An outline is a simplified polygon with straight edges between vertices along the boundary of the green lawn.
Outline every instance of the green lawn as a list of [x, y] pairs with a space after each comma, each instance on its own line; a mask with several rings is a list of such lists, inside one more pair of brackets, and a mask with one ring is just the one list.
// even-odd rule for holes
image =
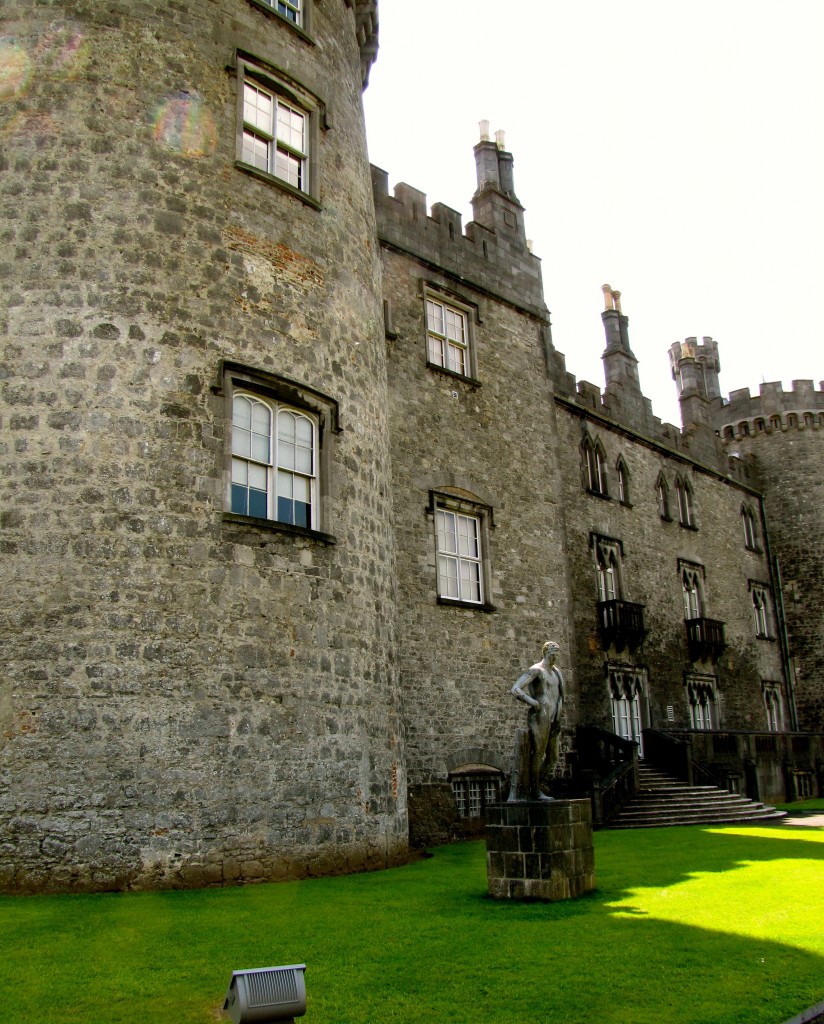
[[232, 969], [307, 962], [308, 1024], [497, 1024], [776, 1024], [824, 998], [824, 829], [731, 826], [606, 832], [596, 834], [597, 892], [578, 900], [555, 904], [496, 903], [487, 899], [483, 843], [468, 843], [436, 850], [434, 857], [397, 870], [342, 878], [219, 890], [61, 897], [3, 898], [0, 902], [0, 986], [3, 1024], [216, 1024]]

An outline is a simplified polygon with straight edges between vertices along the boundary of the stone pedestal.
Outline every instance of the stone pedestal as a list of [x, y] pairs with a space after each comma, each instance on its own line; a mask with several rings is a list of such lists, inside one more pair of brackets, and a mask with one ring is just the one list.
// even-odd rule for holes
[[544, 802], [522, 801], [489, 805], [486, 810], [487, 822], [486, 831], [488, 890], [491, 897], [499, 899], [537, 899], [554, 901], [576, 897], [595, 888], [595, 871], [590, 800], [585, 799]]

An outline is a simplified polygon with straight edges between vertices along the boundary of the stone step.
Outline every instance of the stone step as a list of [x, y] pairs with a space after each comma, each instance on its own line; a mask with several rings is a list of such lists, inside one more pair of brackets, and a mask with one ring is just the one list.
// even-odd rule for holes
[[639, 828], [675, 825], [716, 824], [741, 822], [752, 823], [768, 820], [777, 820], [785, 817], [785, 813], [770, 806], [709, 785], [691, 786], [658, 770], [639, 766], [639, 791], [608, 827], [613, 828]]

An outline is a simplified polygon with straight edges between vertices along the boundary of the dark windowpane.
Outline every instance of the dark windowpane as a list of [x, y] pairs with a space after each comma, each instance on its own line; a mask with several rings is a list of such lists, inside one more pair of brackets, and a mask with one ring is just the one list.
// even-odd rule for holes
[[267, 497], [265, 492], [251, 489], [249, 491], [249, 515], [255, 517], [262, 518], [266, 518], [267, 512]]
[[247, 515], [247, 491], [244, 486], [233, 484], [231, 490], [232, 508], [232, 512], [236, 514]]
[[294, 516], [296, 525], [308, 528], [310, 525], [310, 507], [308, 503], [300, 502], [295, 502]]
[[277, 503], [277, 517], [278, 521], [290, 524], [294, 523], [293, 514], [293, 503], [291, 499], [278, 496]]

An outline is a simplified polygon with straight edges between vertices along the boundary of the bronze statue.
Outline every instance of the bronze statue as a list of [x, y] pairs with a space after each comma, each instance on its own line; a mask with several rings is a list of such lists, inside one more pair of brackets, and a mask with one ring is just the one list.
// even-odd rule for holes
[[550, 801], [551, 797], [541, 791], [540, 784], [544, 771], [554, 768], [558, 755], [558, 740], [564, 691], [564, 681], [560, 670], [553, 666], [561, 647], [553, 641], [547, 641], [542, 648], [543, 659], [518, 677], [510, 692], [518, 699], [529, 705], [527, 721], [528, 731], [528, 755], [525, 750], [527, 738], [520, 729], [517, 737], [509, 800], [518, 800], [518, 790], [526, 791], [528, 799]]

